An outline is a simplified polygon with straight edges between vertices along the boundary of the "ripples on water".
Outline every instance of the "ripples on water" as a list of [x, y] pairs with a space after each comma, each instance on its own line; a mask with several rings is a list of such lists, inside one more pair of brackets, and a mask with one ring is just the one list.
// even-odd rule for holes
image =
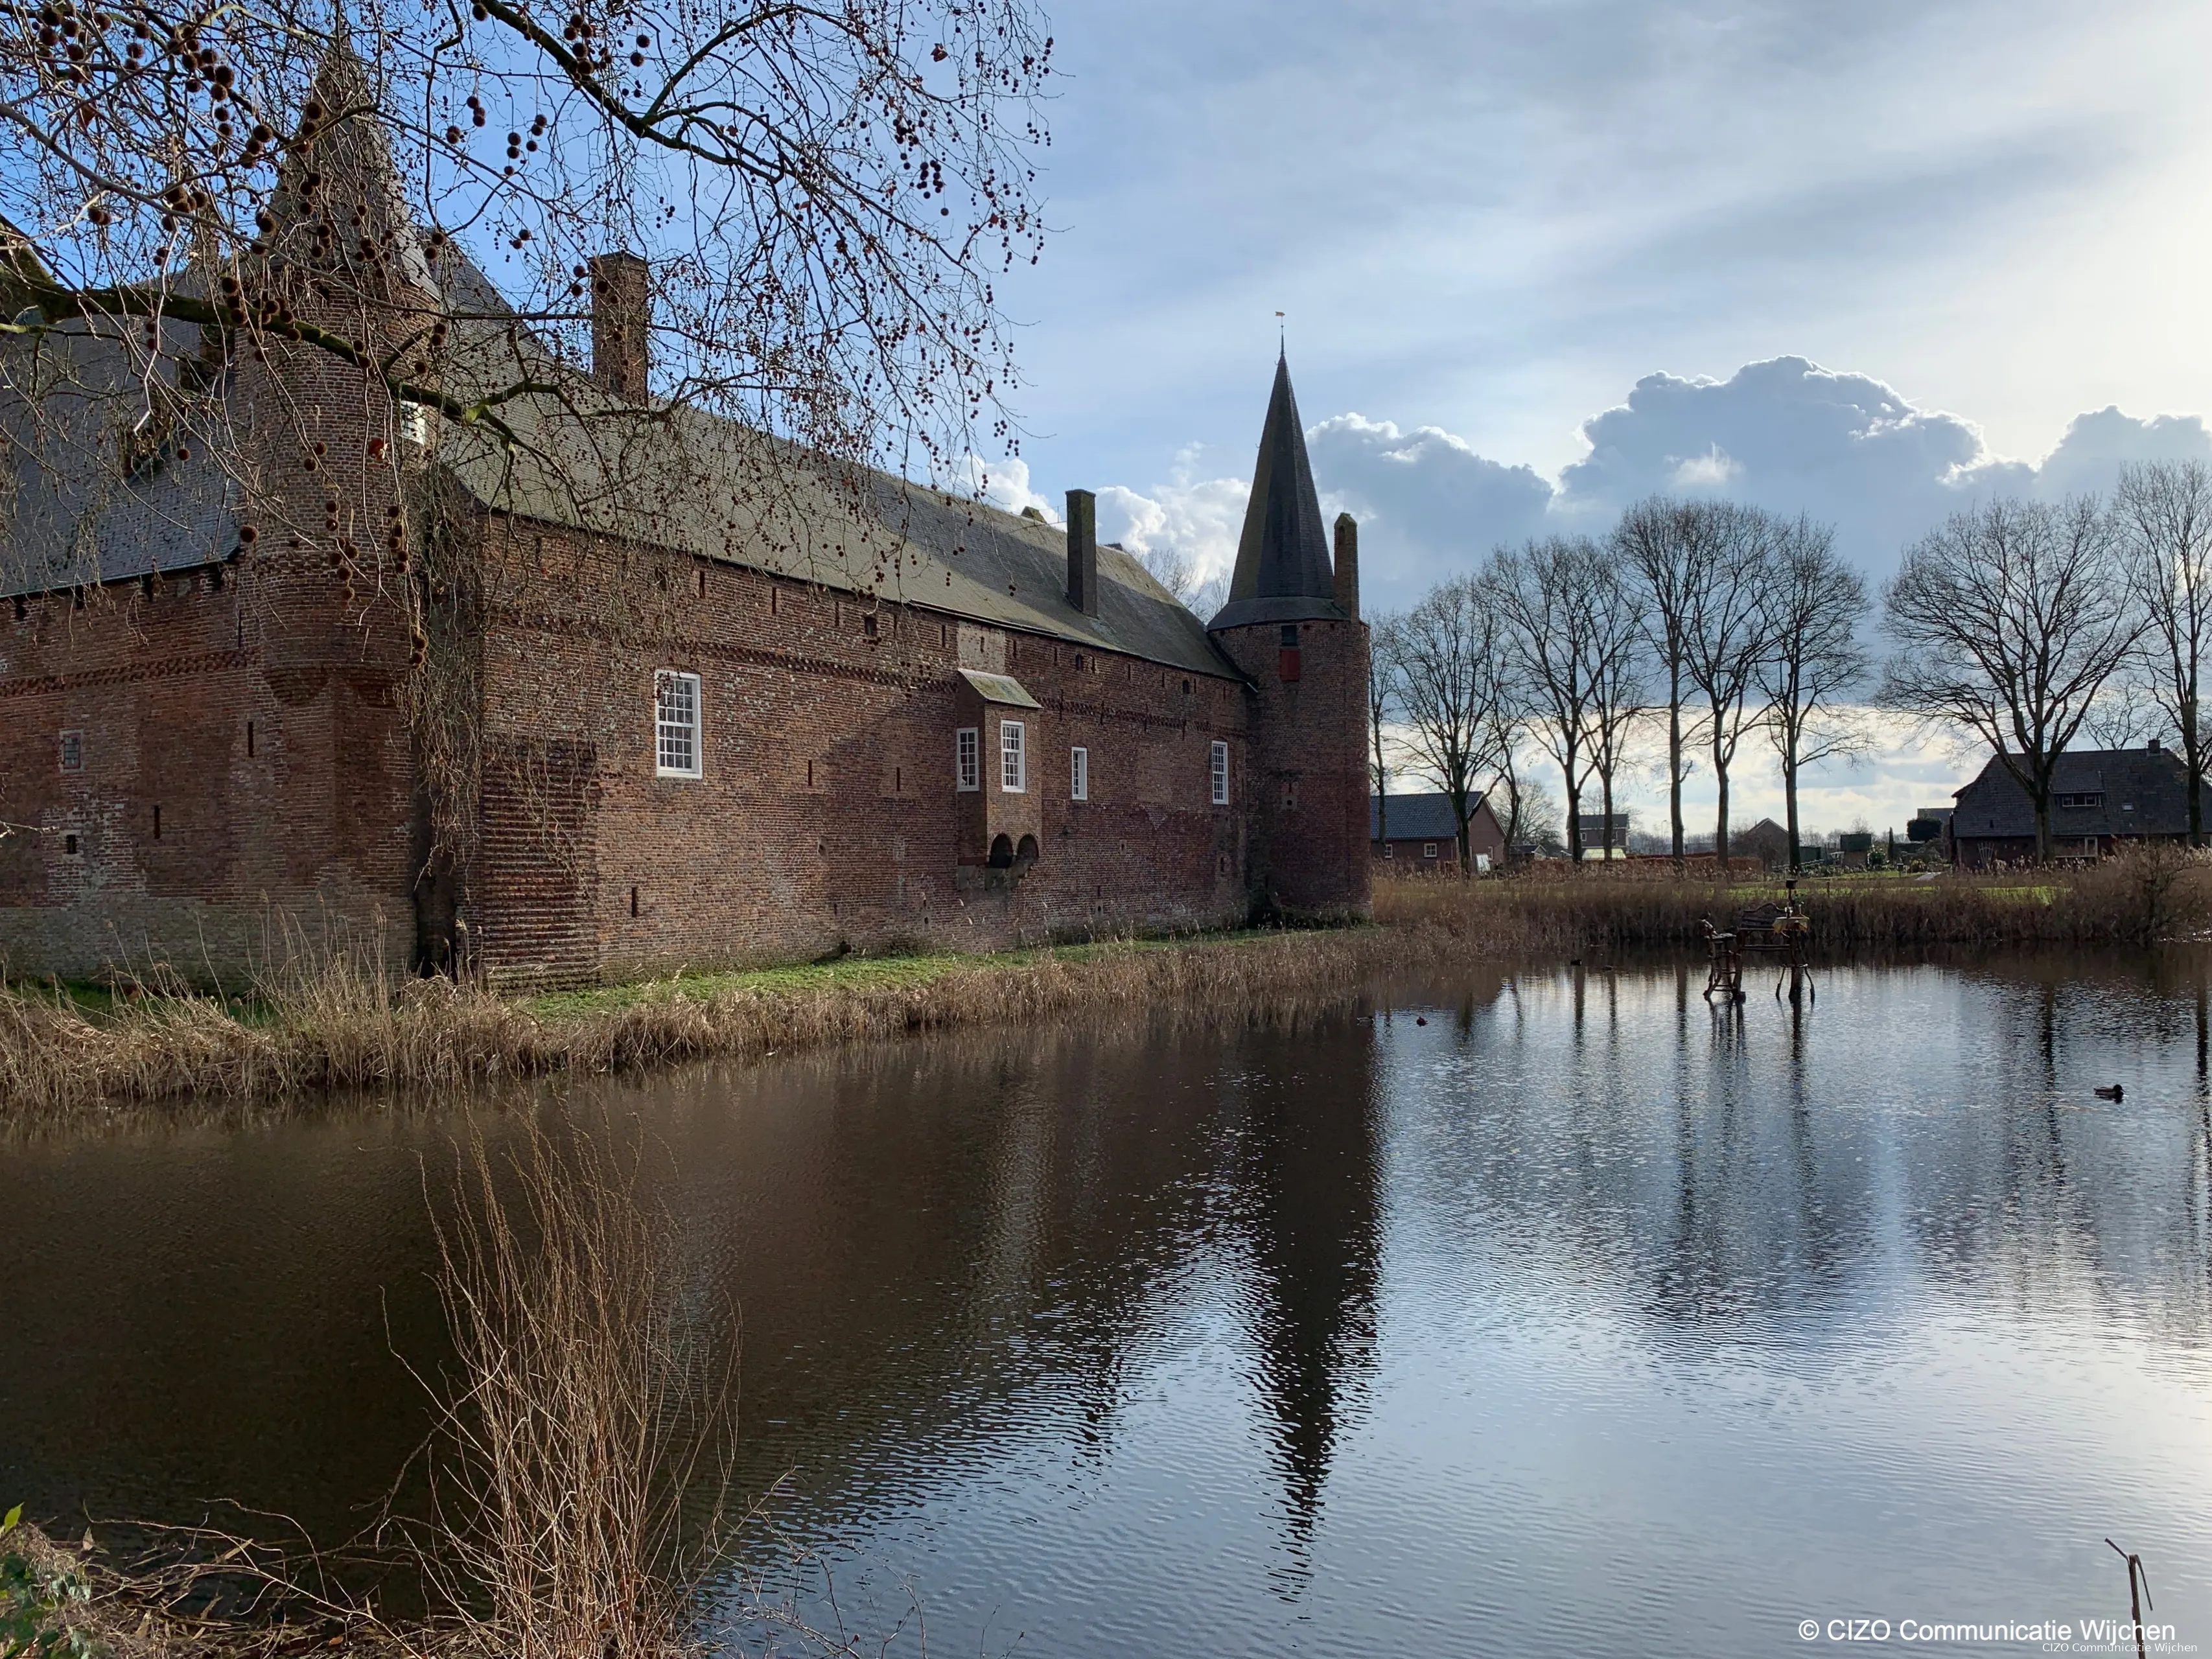
[[[856, 1628], [887, 1628], [917, 1595], [935, 1649], [1079, 1655], [1407, 1652], [1755, 1655], [1796, 1650], [1800, 1618], [2069, 1619], [2124, 1613], [2126, 1585], [2107, 1534], [2146, 1557], [2160, 1620], [2212, 1644], [2212, 1393], [2206, 998], [2198, 964], [2112, 969], [2070, 962], [2000, 968], [1835, 970], [1802, 1015], [1764, 998], [1717, 1013], [1676, 969], [1500, 976], [1289, 1039], [1059, 1030], [916, 1042], [594, 1091], [661, 1141], [688, 1271], [744, 1309], [742, 1482], [789, 1536], [820, 1547]], [[423, 1428], [419, 1399], [391, 1353], [438, 1355], [422, 1159], [450, 1160], [450, 1123], [337, 1115], [320, 1121], [23, 1147], [0, 1155], [0, 1198], [16, 1238], [0, 1295], [0, 1491], [49, 1514], [195, 1518], [216, 1497], [294, 1513], [323, 1538], [344, 1536], [389, 1484]]]

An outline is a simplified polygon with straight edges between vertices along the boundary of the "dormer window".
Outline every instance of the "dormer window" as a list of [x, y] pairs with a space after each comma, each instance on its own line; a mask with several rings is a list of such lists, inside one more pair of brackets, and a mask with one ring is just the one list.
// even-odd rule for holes
[[2101, 807], [2104, 804], [2105, 797], [2102, 792], [2077, 792], [2060, 793], [2056, 797], [2056, 805], [2062, 809], [2086, 810]]

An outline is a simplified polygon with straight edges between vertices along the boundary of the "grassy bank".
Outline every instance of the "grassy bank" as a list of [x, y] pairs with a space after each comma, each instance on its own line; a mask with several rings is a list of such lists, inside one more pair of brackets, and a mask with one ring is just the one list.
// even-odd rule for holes
[[[1778, 884], [1674, 882], [1662, 870], [1585, 869], [1474, 882], [1416, 878], [1377, 884], [1375, 927], [1073, 945], [980, 957], [919, 955], [681, 977], [530, 998], [507, 998], [441, 981], [387, 978], [339, 956], [302, 959], [241, 999], [125, 989], [0, 987], [0, 1120], [25, 1121], [187, 1097], [247, 1102], [305, 1091], [381, 1087], [434, 1088], [561, 1073], [628, 1070], [711, 1055], [743, 1058], [839, 1042], [1080, 1013], [1094, 1018], [1142, 1014], [1217, 1024], [1276, 1023], [1351, 1004], [1385, 975], [1431, 973], [1482, 960], [1544, 961], [1627, 950], [1698, 949], [1703, 919], [1723, 925], [1748, 905], [1784, 896]], [[2125, 945], [2203, 935], [2212, 925], [2212, 866], [2172, 852], [2115, 860], [2087, 871], [1838, 878], [1801, 886], [1817, 957], [1863, 950]]]

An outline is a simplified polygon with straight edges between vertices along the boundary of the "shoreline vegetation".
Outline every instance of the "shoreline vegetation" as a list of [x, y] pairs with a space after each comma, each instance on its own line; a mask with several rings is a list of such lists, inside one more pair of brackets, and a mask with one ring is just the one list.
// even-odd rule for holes
[[[1126, 939], [973, 955], [862, 956], [790, 967], [679, 975], [623, 985], [522, 996], [386, 974], [339, 949], [297, 946], [243, 997], [198, 992], [160, 974], [95, 987], [0, 981], [0, 1121], [30, 1122], [198, 1097], [245, 1103], [337, 1091], [439, 1089], [558, 1074], [626, 1072], [710, 1057], [746, 1060], [839, 1042], [1062, 1017], [1151, 1015], [1186, 1022], [1273, 1025], [1353, 1006], [1379, 983], [1484, 963], [1541, 964], [1618, 951], [1702, 951], [1700, 925], [1786, 896], [1778, 880], [1673, 878], [1670, 868], [1640, 865], [1472, 880], [1424, 878], [1378, 880], [1373, 925]], [[2212, 865], [2183, 850], [2154, 845], [2085, 869], [1848, 877], [1800, 884], [1817, 960], [1863, 951], [2148, 945], [2203, 937], [2212, 922]]]

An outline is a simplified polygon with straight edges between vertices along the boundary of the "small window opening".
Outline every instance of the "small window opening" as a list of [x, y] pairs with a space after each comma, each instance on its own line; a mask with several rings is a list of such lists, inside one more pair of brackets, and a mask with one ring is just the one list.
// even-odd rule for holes
[[769, 586], [769, 608], [771, 617], [780, 613], [780, 588], [772, 580]]
[[708, 592], [708, 574], [705, 567], [702, 564], [695, 570], [696, 590], [697, 597], [704, 599]]
[[814, 775], [815, 763], [811, 758], [806, 763], [806, 786], [811, 788], [814, 784]]
[[1294, 781], [1285, 780], [1283, 790], [1283, 805], [1286, 808], [1294, 808], [1297, 804], [1297, 786]]
[[1213, 805], [1229, 805], [1229, 758], [1228, 744], [1217, 740], [1211, 744], [1211, 796]]
[[66, 731], [59, 733], [59, 767], [63, 772], [81, 772], [83, 769], [83, 739], [82, 732]]
[[27, 617], [27, 603], [24, 596], [18, 595], [14, 598], [13, 605], [14, 619], [19, 623], [26, 621]]
[[1437, 855], [1437, 843], [1431, 842], [1424, 842], [1423, 855], [1425, 859], [1435, 859]]
[[1071, 799], [1077, 801], [1088, 801], [1088, 748], [1079, 746], [1071, 749]]
[[222, 592], [224, 583], [224, 573], [220, 566], [210, 567], [209, 574], [209, 586], [211, 592]]
[[894, 793], [902, 793], [902, 768], [895, 768], [894, 781]]
[[248, 720], [246, 724], [246, 744], [247, 754], [250, 759], [255, 753], [255, 732], [254, 722]]
[[1286, 648], [1296, 648], [1299, 643], [1299, 629], [1296, 623], [1282, 624], [1280, 631], [1280, 645]]
[[1386, 841], [1382, 845], [1382, 856], [1387, 860], [1394, 858], [1395, 854], [1394, 844]]
[[876, 640], [878, 636], [878, 617], [874, 612], [864, 613], [863, 621], [863, 633], [865, 637], [870, 640]]
[[157, 841], [161, 838], [161, 806], [156, 803], [152, 809], [152, 838]]
[[79, 837], [75, 834], [67, 834], [64, 839], [64, 849], [66, 855], [73, 857], [79, 854]]
[[961, 728], [956, 733], [956, 789], [963, 793], [980, 789], [980, 733], [978, 728]]
[[81, 587], [72, 590], [73, 608], [81, 611], [85, 607], [85, 598], [84, 590]]
[[940, 649], [949, 648], [950, 641], [950, 635], [949, 625], [940, 623]]
[[656, 775], [662, 776], [696, 778], [702, 775], [702, 750], [701, 680], [697, 674], [662, 669], [655, 673], [655, 701]]
[[1191, 694], [1193, 690], [1193, 683], [1189, 678], [1186, 678], [1181, 681], [1181, 689], [1183, 695], [1188, 696]]
[[150, 573], [142, 576], [140, 580], [141, 596], [150, 602], [155, 596], [155, 578]]
[[641, 913], [639, 889], [636, 885], [632, 885], [629, 890], [629, 915], [634, 919], [639, 918]]

